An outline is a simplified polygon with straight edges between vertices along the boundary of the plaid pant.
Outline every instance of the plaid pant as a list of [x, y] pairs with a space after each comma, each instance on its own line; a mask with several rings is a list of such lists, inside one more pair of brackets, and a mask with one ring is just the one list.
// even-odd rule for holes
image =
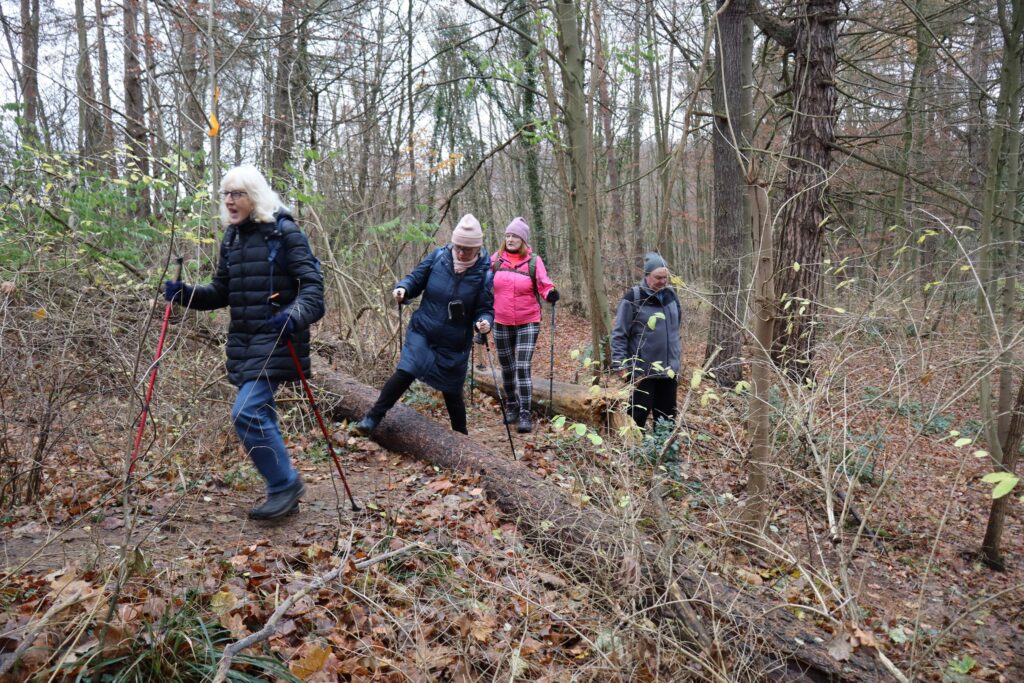
[[530, 323], [522, 325], [505, 325], [494, 323], [494, 337], [501, 369], [506, 400], [510, 403], [518, 402], [520, 411], [530, 412], [532, 400], [532, 359], [539, 334], [540, 323]]

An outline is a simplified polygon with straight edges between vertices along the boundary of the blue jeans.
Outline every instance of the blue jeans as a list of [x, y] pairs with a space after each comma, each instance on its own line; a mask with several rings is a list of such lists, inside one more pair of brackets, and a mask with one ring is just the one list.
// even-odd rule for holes
[[268, 494], [274, 494], [286, 489], [297, 481], [298, 474], [293, 467], [278, 424], [274, 394], [278, 383], [265, 379], [247, 381], [239, 388], [239, 392], [231, 411], [231, 415], [236, 431], [255, 467], [266, 481]]

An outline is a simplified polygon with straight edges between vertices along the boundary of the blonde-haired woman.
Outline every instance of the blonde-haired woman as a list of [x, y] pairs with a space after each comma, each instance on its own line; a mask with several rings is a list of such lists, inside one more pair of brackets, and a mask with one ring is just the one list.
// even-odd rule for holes
[[165, 298], [194, 310], [209, 310], [230, 307], [230, 320], [226, 347], [228, 380], [240, 389], [230, 415], [237, 433], [253, 463], [266, 482], [266, 501], [250, 510], [249, 518], [262, 520], [277, 519], [294, 511], [306, 487], [293, 466], [277, 422], [274, 392], [280, 383], [300, 379], [284, 339], [291, 338], [307, 377], [310, 372], [310, 326], [324, 315], [324, 288], [320, 268], [306, 237], [260, 171], [249, 164], [231, 169], [221, 181], [221, 217], [225, 228], [216, 272], [208, 285], [190, 286], [178, 281], [165, 283]]

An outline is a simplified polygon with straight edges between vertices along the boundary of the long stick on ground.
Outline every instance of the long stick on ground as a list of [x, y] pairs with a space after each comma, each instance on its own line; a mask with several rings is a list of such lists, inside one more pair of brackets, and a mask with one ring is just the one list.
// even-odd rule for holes
[[[222, 656], [213, 683], [223, 683], [230, 669], [234, 656], [243, 650], [267, 639], [276, 633], [278, 623], [285, 613], [300, 599], [311, 592], [318, 590], [336, 579], [348, 566], [346, 557], [335, 569], [317, 578], [304, 588], [293, 594], [278, 606], [260, 630], [227, 646]], [[375, 564], [409, 552], [421, 548], [420, 544], [414, 543], [372, 558], [368, 558], [354, 564], [356, 569], [363, 570]]]

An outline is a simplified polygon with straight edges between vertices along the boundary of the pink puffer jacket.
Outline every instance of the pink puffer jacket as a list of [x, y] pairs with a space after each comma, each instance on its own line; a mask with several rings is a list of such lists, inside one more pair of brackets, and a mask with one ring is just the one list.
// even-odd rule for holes
[[[525, 255], [508, 253], [503, 249], [492, 255], [492, 269], [497, 269], [493, 278], [495, 322], [504, 325], [521, 325], [541, 321], [541, 308], [537, 301], [529, 271], [529, 260], [532, 255], [532, 249], [528, 247]], [[543, 260], [537, 256], [535, 272], [540, 297], [545, 300], [554, 285], [548, 276]]]

